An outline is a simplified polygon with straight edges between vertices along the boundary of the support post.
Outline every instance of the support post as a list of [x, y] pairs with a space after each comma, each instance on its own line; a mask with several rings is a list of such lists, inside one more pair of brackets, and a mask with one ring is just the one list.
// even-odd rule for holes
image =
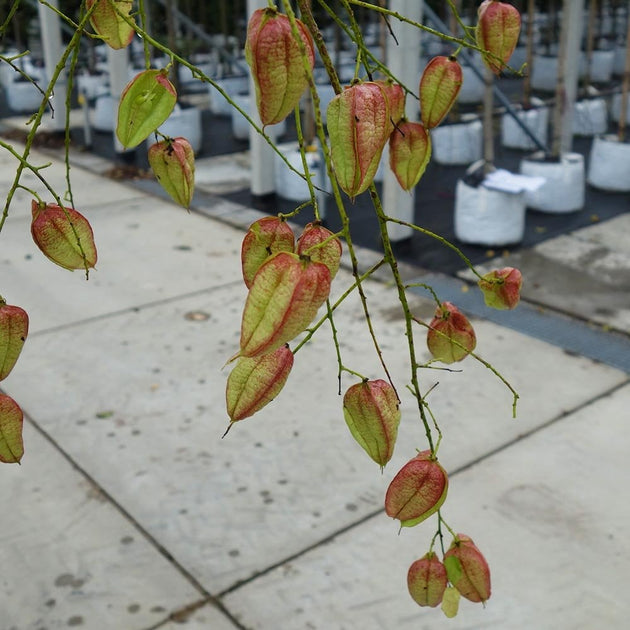
[[115, 50], [107, 46], [107, 56], [109, 69], [110, 83], [110, 93], [114, 103], [115, 109], [112, 113], [114, 124], [113, 140], [116, 153], [123, 153], [127, 152], [118, 139], [115, 132], [116, 124], [116, 114], [122, 93], [129, 80], [128, 71], [128, 54], [127, 49]]
[[[63, 53], [63, 46], [61, 36], [61, 29], [59, 17], [53, 10], [40, 3], [38, 7], [38, 11], [41, 28], [41, 40], [45, 64], [46, 79], [47, 83], [51, 80], [53, 72]], [[65, 130], [67, 84], [67, 74], [64, 70], [58, 77], [50, 103], [53, 113], [50, 122], [51, 131], [60, 132]], [[49, 4], [54, 8], [58, 8], [58, 0], [50, 0]]]
[[[421, 31], [408, 24], [399, 22], [391, 24], [399, 44], [390, 35], [387, 39], [386, 58], [392, 74], [411, 90], [417, 90], [421, 73], [420, 47]], [[388, 165], [385, 164], [383, 186], [383, 207], [386, 214], [393, 217], [410, 223], [414, 223], [415, 191], [403, 191]], [[391, 0], [390, 9], [421, 23], [424, 6], [423, 0]], [[388, 223], [388, 232], [390, 239], [395, 242], [410, 238], [413, 232], [411, 228], [392, 223]], [[410, 120], [419, 120], [419, 106], [415, 99], [408, 97], [406, 101], [406, 117]]]

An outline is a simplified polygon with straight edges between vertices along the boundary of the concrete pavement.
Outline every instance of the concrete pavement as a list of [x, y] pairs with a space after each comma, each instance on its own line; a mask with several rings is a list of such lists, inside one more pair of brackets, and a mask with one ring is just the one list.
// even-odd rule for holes
[[[0, 294], [29, 311], [32, 331], [18, 364], [2, 386], [24, 409], [26, 451], [22, 466], [2, 466], [0, 480], [4, 508], [0, 516], [0, 629], [37, 630], [72, 627], [100, 630], [199, 629], [366, 630], [464, 628], [553, 629], [625, 628], [630, 611], [625, 585], [630, 545], [625, 534], [630, 511], [623, 489], [630, 479], [628, 417], [630, 382], [627, 372], [519, 331], [517, 327], [474, 316], [479, 352], [507, 377], [521, 395], [517, 420], [511, 419], [511, 394], [484, 366], [467, 358], [460, 373], [426, 370], [423, 390], [436, 386], [429, 400], [445, 435], [439, 457], [452, 479], [444, 518], [476, 541], [492, 566], [493, 595], [485, 608], [464, 601], [455, 621], [416, 606], [406, 591], [407, 566], [426, 552], [433, 532], [432, 520], [403, 532], [383, 513], [383, 495], [393, 474], [425, 444], [410, 395], [401, 387], [403, 417], [396, 454], [382, 475], [354, 442], [343, 421], [330, 334], [326, 327], [296, 357], [296, 365], [282, 394], [264, 410], [234, 427], [224, 440], [225, 361], [236, 351], [244, 292], [238, 261], [243, 230], [259, 213], [200, 191], [197, 212], [188, 213], [143, 188], [102, 178], [107, 162], [83, 153], [73, 156], [74, 202], [94, 226], [100, 261], [89, 282], [44, 260], [29, 235], [30, 197], [20, 190], [0, 239]], [[593, 307], [581, 284], [564, 292], [574, 301], [557, 303], [559, 288], [545, 280], [572, 264], [578, 278], [594, 259], [576, 254], [583, 243], [604, 243], [619, 269], [630, 256], [625, 239], [619, 238], [626, 216], [567, 237], [579, 241], [560, 258], [555, 247], [521, 254], [529, 308], [568, 311], [596, 322], [605, 344], [601, 323], [627, 332], [628, 294], [610, 280], [617, 299], [614, 318]], [[374, 324], [394, 376], [403, 383], [408, 372], [402, 323], [392, 288], [371, 280], [365, 284]], [[335, 318], [345, 364], [375, 378], [382, 377], [355, 299], [351, 297]], [[6, 153], [0, 152], [0, 189], [7, 189], [14, 168]], [[427, 319], [433, 304], [418, 293], [412, 296], [414, 312]], [[464, 297], [474, 292], [464, 280], [438, 279]], [[65, 189], [58, 156], [47, 172], [55, 186]], [[342, 269], [332, 291], [338, 296], [351, 280]], [[421, 270], [405, 267], [407, 277], [425, 280]], [[376, 254], [365, 250], [360, 255], [366, 267]]]

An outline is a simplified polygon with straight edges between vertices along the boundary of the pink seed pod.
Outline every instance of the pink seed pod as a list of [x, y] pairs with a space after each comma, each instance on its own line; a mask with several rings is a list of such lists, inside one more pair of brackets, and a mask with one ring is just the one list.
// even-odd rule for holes
[[31, 232], [34, 242], [47, 257], [60, 266], [70, 270], [94, 268], [97, 261], [97, 255], [92, 228], [85, 217], [72, 208], [63, 208], [56, 204], [48, 204], [32, 200], [32, 213]]
[[269, 216], [259, 219], [251, 224], [243, 240], [241, 248], [241, 262], [243, 278], [246, 286], [250, 288], [256, 273], [260, 267], [270, 256], [281, 251], [293, 252], [295, 245], [295, 235], [286, 220], [276, 216]]
[[425, 520], [439, 509], [444, 502], [448, 491], [448, 478], [445, 471], [436, 460], [431, 458], [431, 454], [428, 450], [420, 453], [404, 465], [391, 482], [386, 493], [385, 502], [385, 510], [388, 515], [401, 521], [401, 527], [411, 527]]
[[498, 74], [507, 64], [518, 42], [521, 26], [521, 19], [519, 11], [513, 5], [495, 0], [484, 0], [478, 9], [478, 20], [475, 32], [477, 44], [481, 49], [488, 52], [482, 54], [483, 61], [493, 73]]
[[460, 91], [463, 81], [463, 76], [461, 66], [454, 57], [436, 56], [428, 63], [424, 70], [420, 81], [419, 92], [421, 115], [421, 119], [426, 129], [433, 129], [446, 117], [453, 105]]
[[506, 267], [501, 269], [491, 271], [486, 274], [478, 281], [478, 285], [483, 293], [485, 304], [490, 307], [500, 310], [507, 310], [514, 309], [519, 303], [522, 284], [522, 274], [518, 269], [510, 267]]
[[329, 230], [317, 222], [312, 222], [306, 225], [296, 244], [296, 253], [301, 256], [306, 254], [312, 261], [324, 263], [329, 269], [331, 276], [331, 281], [336, 275], [340, 265], [342, 250], [342, 246], [340, 240]]
[[19, 463], [23, 455], [24, 451], [22, 434], [23, 424], [23, 413], [19, 406], [13, 399], [6, 395], [0, 393], [0, 462], [5, 463]]
[[[278, 123], [285, 119], [294, 109], [308, 85], [308, 76], [305, 70], [299, 43], [294, 37], [288, 16], [278, 13], [275, 8], [256, 9], [249, 20], [245, 47], [246, 60], [250, 67], [256, 91], [256, 100], [261, 121], [264, 126]], [[303, 23], [296, 19], [297, 30], [305, 51], [308, 64], [313, 68], [315, 59], [313, 41], [309, 32]]]
[[175, 202], [184, 207], [189, 208], [194, 192], [195, 158], [193, 149], [188, 140], [182, 137], [176, 137], [154, 143], [148, 148], [148, 160], [152, 170], [159, 183]]
[[28, 334], [29, 320], [27, 313], [19, 306], [8, 305], [4, 299], [0, 295], [0, 381], [6, 378], [13, 368], [18, 359]]
[[[131, 14], [133, 4], [133, 0], [87, 0], [86, 9], [91, 9], [93, 5], [96, 5], [90, 16], [90, 22], [96, 33], [102, 38], [104, 42], [113, 49], [122, 49], [127, 47], [131, 42], [135, 32], [132, 24], [136, 23]], [[126, 21], [122, 16], [117, 13], [114, 4], [120, 12], [130, 19], [132, 25]]]
[[276, 397], [284, 387], [294, 362], [294, 355], [286, 344], [273, 352], [254, 358], [240, 358], [228, 377], [226, 389], [226, 399], [227, 411], [232, 423], [251, 416], [264, 407]]
[[394, 389], [388, 382], [380, 379], [365, 381], [355, 384], [346, 391], [343, 401], [343, 410], [346, 423], [356, 441], [377, 464], [384, 467], [393, 455], [401, 415], [398, 398]]
[[473, 542], [471, 538], [464, 534], [458, 534], [444, 557], [444, 563], [450, 581], [463, 597], [473, 602], [484, 602], [491, 597], [491, 581], [490, 570], [487, 562], [482, 554]]
[[431, 142], [430, 137], [423, 125], [416, 122], [404, 121], [399, 124], [397, 129], [392, 132], [389, 143], [389, 159], [390, 167], [402, 189], [408, 191], [415, 187], [424, 173], [431, 156]]
[[442, 601], [448, 580], [446, 570], [443, 564], [434, 552], [429, 552], [424, 556], [414, 562], [410, 567], [408, 571], [407, 580], [408, 589], [411, 596], [418, 605], [422, 606], [437, 607]]
[[469, 321], [456, 306], [449, 302], [444, 302], [436, 309], [434, 317], [430, 323], [427, 335], [427, 345], [431, 354], [435, 359], [448, 364], [463, 360], [476, 347], [476, 336], [473, 328]]
[[241, 327], [240, 356], [247, 357], [256, 357], [273, 351], [291, 340], [306, 329], [329, 294], [331, 281], [328, 267], [322, 263], [302, 259], [294, 253], [279, 252], [271, 257], [260, 267], [253, 280], [244, 308]]

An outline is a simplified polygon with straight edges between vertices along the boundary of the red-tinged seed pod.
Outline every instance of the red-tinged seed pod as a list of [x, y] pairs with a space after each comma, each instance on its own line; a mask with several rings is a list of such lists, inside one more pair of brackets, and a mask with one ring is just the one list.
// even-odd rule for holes
[[426, 129], [431, 129], [439, 125], [441, 121], [445, 118], [451, 109], [460, 91], [463, 81], [463, 76], [461, 66], [454, 57], [436, 56], [428, 63], [424, 70], [420, 81], [419, 94], [421, 113], [421, 119]]
[[[256, 93], [256, 100], [261, 121], [264, 126], [278, 123], [285, 119], [294, 109], [308, 85], [308, 76], [305, 69], [299, 42], [294, 38], [289, 17], [279, 13], [274, 7], [255, 10], [248, 23], [245, 50], [246, 61], [250, 66]], [[308, 63], [312, 70], [315, 60], [313, 40], [309, 32], [301, 21], [296, 19], [297, 31], [303, 45]]]
[[385, 500], [385, 510], [388, 515], [401, 521], [401, 527], [411, 527], [425, 520], [439, 509], [444, 502], [448, 491], [448, 478], [445, 471], [436, 460], [431, 458], [431, 454], [428, 450], [422, 452], [404, 465], [391, 482], [387, 490]]
[[432, 357], [447, 364], [460, 361], [467, 357], [469, 353], [473, 351], [476, 345], [476, 336], [473, 328], [466, 316], [454, 305], [449, 302], [443, 302], [436, 309], [434, 317], [430, 323], [427, 335], [427, 345]]
[[475, 32], [477, 44], [481, 49], [488, 52], [482, 53], [482, 58], [485, 64], [490, 68], [493, 73], [498, 74], [505, 68], [518, 42], [521, 26], [521, 19], [519, 11], [510, 4], [493, 0], [484, 0], [478, 9], [478, 20]]
[[407, 580], [408, 589], [411, 596], [418, 605], [422, 606], [437, 607], [442, 601], [448, 580], [446, 570], [443, 564], [434, 552], [429, 552], [424, 556], [414, 562], [410, 567], [408, 571]]
[[148, 162], [159, 183], [175, 202], [184, 207], [189, 208], [194, 193], [195, 173], [195, 158], [193, 149], [188, 140], [182, 137], [176, 137], [157, 142], [151, 145], [148, 150]]
[[87, 219], [73, 208], [63, 208], [56, 204], [48, 204], [32, 200], [32, 215], [31, 232], [34, 242], [47, 257], [60, 266], [70, 270], [94, 268], [97, 261], [97, 253], [92, 229]]
[[328, 268], [331, 276], [331, 281], [336, 275], [340, 265], [342, 250], [342, 246], [340, 240], [329, 230], [317, 222], [313, 222], [306, 225], [296, 244], [296, 253], [299, 255], [307, 255], [312, 261], [324, 263]]
[[489, 566], [485, 558], [469, 536], [458, 533], [451, 546], [444, 556], [444, 562], [449, 580], [462, 596], [473, 602], [484, 602], [491, 597], [491, 578]]
[[129, 82], [122, 92], [118, 110], [116, 134], [122, 145], [127, 148], [132, 148], [138, 145], [166, 121], [172, 112], [177, 100], [177, 94], [173, 84], [169, 81], [166, 70], [149, 69], [139, 73]]
[[487, 273], [478, 281], [478, 285], [483, 293], [485, 304], [490, 307], [500, 310], [507, 310], [514, 309], [519, 303], [522, 284], [522, 274], [518, 269], [510, 267], [506, 267], [501, 269], [492, 271]]
[[288, 342], [307, 328], [330, 293], [330, 273], [325, 264], [302, 259], [294, 253], [279, 252], [267, 260], [256, 273], [244, 307], [241, 327], [240, 356], [254, 357], [269, 353]]
[[383, 468], [392, 457], [396, 441], [401, 414], [399, 407], [399, 403], [395, 390], [388, 382], [380, 379], [364, 381], [352, 386], [346, 391], [343, 401], [343, 410], [346, 423], [356, 441], [376, 463]]
[[6, 378], [13, 368], [19, 357], [28, 334], [29, 320], [27, 313], [21, 307], [7, 304], [5, 300], [0, 295], [0, 381]]
[[404, 121], [399, 124], [397, 129], [392, 132], [389, 142], [389, 159], [390, 167], [400, 185], [404, 190], [408, 191], [415, 187], [424, 173], [431, 156], [431, 143], [430, 136], [422, 124], [409, 121]]
[[293, 252], [295, 245], [295, 234], [285, 219], [275, 216], [269, 216], [259, 219], [251, 224], [243, 240], [241, 250], [241, 262], [243, 278], [247, 288], [251, 288], [254, 277], [261, 266], [269, 257], [278, 252]]
[[332, 99], [327, 109], [327, 125], [330, 141], [332, 162], [339, 185], [352, 199], [366, 190], [372, 183], [377, 172], [383, 149], [392, 130], [390, 111], [386, 91], [379, 82], [363, 82], [348, 87]]
[[[122, 49], [127, 47], [133, 40], [135, 20], [131, 15], [133, 4], [132, 0], [87, 0], [86, 9], [91, 9], [93, 5], [96, 5], [90, 16], [90, 22], [96, 34], [100, 36], [107, 45], [114, 49]], [[123, 14], [131, 23], [127, 22], [122, 16]]]
[[249, 417], [264, 407], [276, 397], [284, 387], [294, 362], [294, 355], [286, 344], [273, 352], [254, 358], [240, 357], [227, 379], [226, 396], [227, 411], [232, 423]]
[[406, 95], [402, 86], [389, 79], [376, 81], [374, 82], [381, 85], [385, 91], [389, 105], [391, 121], [394, 127], [398, 124], [405, 115], [405, 105]]
[[22, 434], [23, 424], [23, 413], [19, 406], [13, 399], [6, 395], [0, 393], [0, 462], [7, 463], [19, 463], [23, 455], [24, 451]]

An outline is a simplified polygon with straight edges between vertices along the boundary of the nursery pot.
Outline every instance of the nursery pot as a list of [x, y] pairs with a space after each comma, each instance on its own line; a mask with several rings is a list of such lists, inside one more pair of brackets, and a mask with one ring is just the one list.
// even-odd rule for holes
[[590, 185], [603, 190], [617, 192], [630, 192], [630, 144], [619, 141], [616, 135], [607, 135], [594, 138], [590, 154], [587, 181]]
[[606, 83], [610, 81], [613, 71], [615, 56], [615, 50], [594, 50], [591, 54], [590, 61], [587, 62], [590, 81], [596, 83]]
[[462, 78], [463, 80], [461, 88], [457, 98], [457, 102], [465, 104], [478, 103], [482, 102], [484, 93], [484, 83], [482, 78], [475, 73], [471, 66], [464, 64], [462, 67]]
[[548, 92], [554, 92], [556, 88], [558, 69], [558, 60], [557, 56], [539, 55], [534, 55], [533, 62], [533, 67], [531, 71], [531, 89]]
[[[611, 116], [612, 120], [618, 123], [621, 118], [621, 110], [622, 94], [615, 94], [612, 99], [611, 108]], [[630, 99], [628, 99], [626, 110], [626, 124], [630, 124]]]
[[524, 236], [526, 209], [524, 193], [514, 193], [485, 188], [483, 183], [477, 186], [468, 185], [464, 180], [458, 180], [456, 188], [454, 219], [455, 235], [457, 239], [465, 243], [491, 247], [507, 246], [521, 242]]
[[[202, 144], [202, 111], [196, 107], [182, 107], [177, 104], [175, 108], [163, 125], [159, 127], [160, 133], [172, 137], [183, 137], [187, 139], [196, 155], [200, 151]], [[149, 139], [152, 143], [152, 135]]]
[[[298, 202], [309, 200], [310, 195], [307, 182], [294, 172], [290, 170], [281, 158], [275, 153], [274, 176], [274, 182], [276, 193], [283, 198]], [[304, 172], [301, 155], [296, 142], [277, 145], [280, 151], [291, 165], [300, 173]], [[322, 166], [319, 152], [306, 152], [306, 158], [313, 185], [322, 188]]]
[[32, 113], [38, 110], [44, 97], [42, 93], [32, 84], [26, 81], [13, 81], [6, 87], [5, 92], [8, 106], [13, 112], [26, 113]]
[[535, 191], [525, 192], [526, 205], [533, 209], [551, 213], [563, 213], [577, 211], [584, 207], [585, 183], [585, 174], [584, 159], [581, 154], [571, 152], [563, 154], [559, 161], [546, 160], [543, 152], [538, 152], [521, 161], [520, 172], [525, 175], [545, 178], [545, 183]]
[[[245, 141], [249, 141], [250, 124], [238, 110], [231, 108], [232, 132], [235, 139]], [[251, 116], [251, 100], [249, 94], [237, 94], [233, 96], [233, 100], [240, 108]], [[274, 125], [270, 125], [266, 127], [266, 132], [271, 138], [276, 138], [286, 132], [286, 122], [282, 121]]]
[[[544, 147], [547, 143], [549, 115], [549, 110], [540, 99], [532, 98], [531, 103], [536, 106], [526, 110], [522, 109], [516, 113], [518, 117], [531, 131]], [[502, 145], [506, 147], [515, 149], [532, 150], [537, 148], [534, 142], [529, 138], [510, 114], [506, 113], [502, 117], [501, 131]]]
[[[247, 92], [249, 84], [249, 78], [245, 75], [226, 77], [215, 82], [231, 98], [240, 93]], [[232, 108], [223, 96], [218, 91], [215, 87], [209, 84], [209, 108], [212, 114], [231, 116]]]
[[92, 118], [92, 128], [98, 131], [105, 132], [112, 132], [116, 127], [118, 104], [118, 100], [114, 98], [109, 94], [101, 94], [96, 97]]
[[478, 161], [482, 156], [483, 135], [481, 122], [476, 118], [469, 122], [441, 125], [431, 131], [432, 149], [433, 159], [440, 164], [463, 165]]
[[575, 103], [572, 121], [572, 128], [573, 134], [581, 136], [589, 136], [598, 135], [606, 133], [608, 126], [608, 115], [606, 101], [602, 98], [596, 98], [580, 101]]

